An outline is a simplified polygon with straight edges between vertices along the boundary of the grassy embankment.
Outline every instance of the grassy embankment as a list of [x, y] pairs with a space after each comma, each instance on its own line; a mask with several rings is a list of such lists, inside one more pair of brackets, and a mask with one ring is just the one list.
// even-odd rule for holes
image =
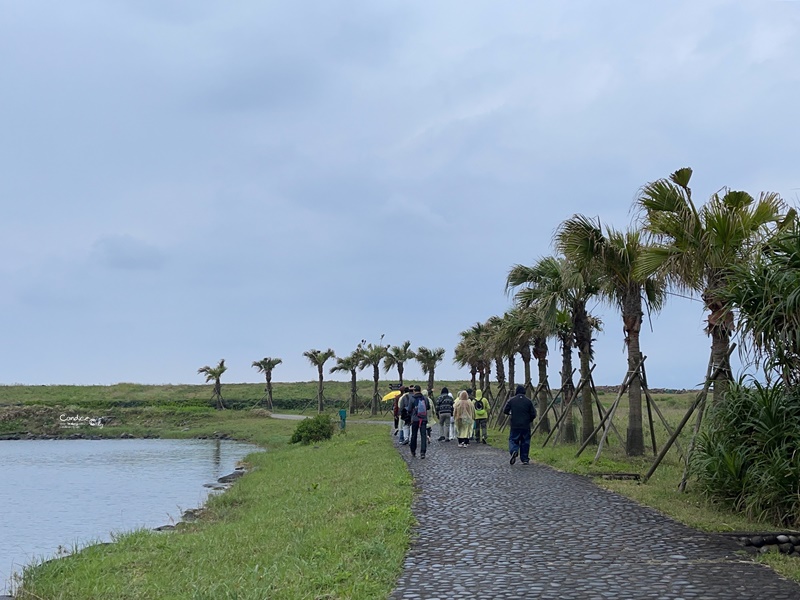
[[[346, 434], [314, 446], [290, 446], [288, 441], [297, 423], [268, 418], [264, 410], [220, 411], [194, 404], [179, 392], [164, 396], [148, 386], [112, 386], [108, 388], [58, 388], [15, 388], [13, 399], [0, 388], [0, 431], [56, 435], [75, 434], [76, 429], [61, 430], [57, 416], [63, 413], [112, 417], [102, 429], [85, 425], [77, 431], [88, 436], [118, 437], [123, 433], [169, 437], [225, 436], [255, 442], [269, 450], [247, 457], [253, 470], [223, 494], [210, 499], [200, 521], [182, 524], [172, 533], [139, 531], [119, 536], [114, 544], [91, 547], [71, 556], [28, 569], [19, 599], [48, 599], [235, 598], [240, 600], [270, 598], [386, 598], [400, 572], [413, 521], [411, 513], [412, 481], [400, 456], [392, 450], [385, 428], [350, 424]], [[137, 390], [138, 399], [147, 398], [148, 406], [136, 406], [125, 392], [128, 387]], [[207, 389], [195, 391], [204, 404], [208, 399]], [[126, 403], [135, 407], [119, 408]]]

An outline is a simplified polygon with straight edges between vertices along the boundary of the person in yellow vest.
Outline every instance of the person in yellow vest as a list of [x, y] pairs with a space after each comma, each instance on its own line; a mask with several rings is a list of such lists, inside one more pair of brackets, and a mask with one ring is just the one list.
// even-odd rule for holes
[[488, 401], [483, 398], [481, 390], [477, 390], [475, 393], [475, 397], [473, 404], [475, 415], [475, 440], [479, 443], [487, 444], [487, 430], [489, 411]]

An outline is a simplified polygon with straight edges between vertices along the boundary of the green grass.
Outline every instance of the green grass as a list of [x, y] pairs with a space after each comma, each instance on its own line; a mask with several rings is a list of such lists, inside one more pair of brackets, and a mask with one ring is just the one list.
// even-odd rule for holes
[[400, 572], [413, 521], [410, 509], [413, 482], [400, 456], [391, 450], [391, 441], [384, 428], [365, 425], [348, 427], [348, 433], [316, 446], [288, 446], [286, 442], [296, 423], [266, 419], [239, 422], [235, 419], [226, 424], [233, 434], [268, 445], [268, 451], [247, 457], [254, 470], [227, 491], [209, 501], [203, 520], [167, 534], [139, 531], [120, 536], [115, 544], [91, 547], [72, 556], [27, 569], [19, 598], [76, 599], [235, 599], [239, 600], [325, 598], [373, 599], [387, 596]]
[[[8, 385], [0, 386], [0, 406], [79, 406], [85, 409], [106, 410], [125, 408], [163, 406], [180, 407], [213, 407], [211, 386], [207, 384], [187, 385], [144, 385], [128, 383], [106, 386], [43, 385], [39, 386]], [[287, 383], [281, 382], [273, 383], [273, 398], [279, 411], [282, 405], [288, 411], [297, 412], [305, 408], [307, 412], [317, 412], [317, 381]], [[251, 384], [226, 384], [223, 380], [222, 395], [227, 406], [238, 409], [264, 407], [265, 383]], [[325, 381], [323, 394], [326, 401], [326, 410], [332, 412], [342, 408], [349, 408], [350, 382]], [[357, 392], [359, 400], [359, 414], [366, 414], [373, 394], [373, 381], [360, 379], [357, 383]], [[436, 394], [444, 385], [453, 390], [466, 388], [469, 382], [450, 382], [436, 382]], [[389, 381], [379, 381], [379, 394], [383, 395], [389, 392]], [[411, 380], [405, 382], [410, 385], [418, 384], [425, 388], [426, 382]], [[391, 407], [391, 403], [381, 403], [380, 408], [382, 413]]]

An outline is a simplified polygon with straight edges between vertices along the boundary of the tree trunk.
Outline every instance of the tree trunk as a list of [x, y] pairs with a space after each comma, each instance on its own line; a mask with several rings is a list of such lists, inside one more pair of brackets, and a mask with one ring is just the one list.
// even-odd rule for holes
[[320, 413], [324, 412], [323, 391], [323, 367], [319, 365], [318, 370], [318, 412]]
[[[717, 405], [724, 401], [732, 377], [729, 357], [727, 356], [734, 324], [733, 314], [721, 300], [713, 296], [712, 292], [706, 290], [703, 295], [703, 300], [709, 312], [707, 330], [712, 339], [712, 373], [719, 369], [719, 375], [713, 383], [713, 394], [712, 399], [713, 405]], [[721, 283], [715, 280], [710, 283], [712, 290]]]
[[223, 400], [221, 393], [221, 381], [216, 378], [214, 388], [214, 395], [216, 402], [216, 409], [220, 410], [225, 408]]
[[471, 389], [473, 390], [473, 394], [476, 387], [477, 367], [473, 366], [471, 368]]
[[499, 387], [505, 388], [505, 381], [506, 381], [504, 364], [502, 358], [498, 357], [499, 358], [495, 358], [496, 374], [496, 378]]
[[374, 384], [372, 401], [371, 412], [372, 415], [378, 415], [378, 398], [379, 376], [379, 365], [373, 365], [373, 376]]
[[711, 328], [713, 368], [712, 372], [716, 371], [717, 367], [722, 367], [717, 378], [713, 383], [713, 394], [712, 399], [713, 405], [717, 405], [723, 402], [728, 391], [731, 378], [731, 374], [730, 359], [727, 355], [730, 343], [730, 332], [724, 325], [720, 324]]
[[[498, 385], [498, 392], [493, 404], [492, 408], [495, 408], [499, 402], [499, 409], [503, 408], [507, 395], [506, 385], [505, 368], [504, 362], [502, 356], [495, 357], [496, 378]], [[495, 420], [497, 417], [497, 411], [492, 415]]]
[[[628, 373], [632, 372], [637, 366], [641, 360], [640, 333], [643, 314], [640, 288], [630, 289], [624, 300], [623, 307], [624, 314], [622, 315], [628, 356]], [[640, 456], [644, 454], [644, 445], [642, 417], [642, 394], [641, 379], [637, 376], [632, 379], [628, 390], [629, 412], [628, 426], [626, 438], [626, 452], [628, 456]]]
[[593, 444], [597, 443], [596, 436], [593, 436], [594, 426], [594, 412], [592, 390], [587, 381], [591, 375], [592, 342], [591, 337], [592, 333], [585, 302], [579, 301], [574, 303], [572, 313], [574, 334], [579, 356], [580, 368], [580, 380], [584, 382], [581, 394], [582, 420], [582, 428], [581, 441]]
[[[588, 439], [590, 444], [597, 444], [596, 435], [593, 435], [594, 429], [594, 409], [592, 391], [591, 386], [586, 382], [581, 391], [582, 419], [582, 429], [581, 442], [586, 442]], [[587, 380], [591, 375], [591, 351], [585, 347], [579, 353], [581, 376], [581, 380]], [[586, 346], [591, 347], [591, 340]]]
[[512, 397], [515, 393], [516, 388], [515, 377], [515, 362], [516, 364], [515, 356], [516, 352], [511, 352], [508, 357], [508, 378], [509, 388], [508, 395]]
[[548, 378], [547, 373], [547, 358], [548, 350], [545, 338], [538, 337], [534, 339], [533, 350], [533, 356], [537, 359], [538, 373], [538, 384], [537, 388], [540, 388], [540, 392], [537, 398], [538, 404], [539, 423], [538, 430], [542, 432], [549, 433], [551, 428], [547, 412], [548, 398], [543, 388], [549, 388], [549, 385], [542, 385], [547, 383]]
[[267, 390], [268, 398], [268, 409], [273, 411], [273, 392], [271, 378], [271, 372], [268, 371], [266, 377]]
[[403, 386], [404, 372], [404, 364], [402, 363], [397, 363], [397, 369], [398, 373], [399, 383], [401, 387]]
[[523, 361], [524, 371], [524, 377], [525, 379], [524, 384], [526, 389], [526, 393], [533, 390], [531, 372], [531, 350], [529, 344], [526, 343], [521, 346], [519, 350]]
[[434, 379], [434, 370], [432, 367], [428, 374], [428, 391], [429, 397], [433, 402], [434, 395], [433, 397]]
[[350, 414], [352, 415], [356, 414], [357, 406], [356, 408], [357, 400], [357, 379], [356, 370], [352, 368], [351, 373], [351, 394], [349, 410]]
[[562, 396], [562, 408], [566, 410], [566, 414], [562, 421], [561, 435], [563, 440], [568, 443], [573, 443], [577, 441], [573, 410], [571, 402], [574, 391], [574, 385], [572, 379], [572, 352], [571, 333], [562, 337], [562, 364], [561, 377], [563, 393]]

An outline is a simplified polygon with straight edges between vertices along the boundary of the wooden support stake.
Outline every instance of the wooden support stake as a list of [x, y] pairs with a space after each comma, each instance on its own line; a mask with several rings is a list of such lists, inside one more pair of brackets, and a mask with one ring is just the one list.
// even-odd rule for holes
[[[601, 419], [605, 416], [606, 412], [599, 399], [598, 395], [593, 379], [591, 380], [592, 389]], [[624, 447], [624, 439], [619, 432], [613, 422], [610, 422], [610, 426], [611, 428], [620, 440], [621, 443]]]
[[[642, 365], [642, 376], [644, 385], [643, 390], [650, 405], [655, 411], [666, 430], [669, 436], [672, 436], [673, 432], [672, 428], [660, 410], [656, 402], [649, 392], [649, 388], [647, 384], [647, 378], [645, 365]], [[686, 455], [680, 443], [676, 437], [675, 446], [683, 460], [686, 460]]]
[[[555, 423], [543, 445], [545, 447], [550, 438], [557, 430], [562, 419], [565, 417], [566, 411], [562, 410], [561, 414], [557, 418]], [[556, 395], [551, 402], [548, 410], [553, 407], [556, 400], [562, 395], [567, 384], [570, 383], [572, 375], [574, 375], [575, 370], [573, 369], [570, 380], [564, 383]]]
[[[598, 426], [593, 434], [585, 441], [583, 446], [579, 450], [578, 455], [585, 449], [605, 422], [607, 420], [613, 423], [613, 418], [622, 396], [629, 386], [634, 377], [638, 377], [641, 365], [647, 357], [643, 356], [637, 365], [635, 370], [627, 372], [616, 398], [605, 417]], [[599, 444], [593, 463], [594, 464], [598, 459], [610, 428], [606, 428]]]
[[[578, 385], [574, 390], [569, 402], [562, 413], [562, 421], [568, 413], [568, 411], [572, 410], [572, 406], [582, 389], [587, 383], [587, 380], [580, 379]], [[557, 433], [555, 438], [554, 443], [556, 443], [560, 437], [561, 433], [560, 428]], [[596, 365], [593, 365], [590, 370], [590, 374], [594, 369]], [[545, 444], [546, 446], [547, 441], [546, 439]], [[573, 369], [573, 373], [576, 371]]]
[[[629, 387], [634, 378], [640, 376], [640, 368], [647, 356], [642, 356], [634, 371], [627, 372], [616, 398], [609, 410], [606, 416], [608, 421], [612, 424], [614, 415], [622, 397]], [[610, 428], [606, 428], [598, 446], [598, 449], [592, 463], [593, 465], [598, 460]], [[587, 440], [587, 444], [594, 436], [596, 433]], [[584, 446], [581, 451], [586, 447]]]
[[679, 491], [684, 493], [687, 483], [690, 464], [690, 459], [695, 447], [697, 437], [699, 433], [706, 406], [706, 397], [704, 397], [698, 408], [694, 431], [689, 447], [685, 463], [685, 466], [681, 481], [679, 485]]
[[[657, 457], [642, 481], [646, 483], [653, 474], [676, 439], [690, 418], [696, 408], [704, 401], [711, 383], [717, 378], [724, 368], [723, 365], [717, 366], [713, 373], [711, 373], [713, 365], [713, 354], [709, 361], [706, 379], [704, 386], [680, 423], [675, 431]], [[736, 346], [735, 342], [728, 350], [725, 356], [726, 360]], [[690, 453], [686, 458], [687, 464], [691, 457]]]
[[654, 423], [650, 398], [649, 394], [646, 393], [645, 395], [647, 410], [649, 427], [651, 436], [652, 447], [654, 456], [658, 455], [657, 454], [657, 445], [654, 427]]

